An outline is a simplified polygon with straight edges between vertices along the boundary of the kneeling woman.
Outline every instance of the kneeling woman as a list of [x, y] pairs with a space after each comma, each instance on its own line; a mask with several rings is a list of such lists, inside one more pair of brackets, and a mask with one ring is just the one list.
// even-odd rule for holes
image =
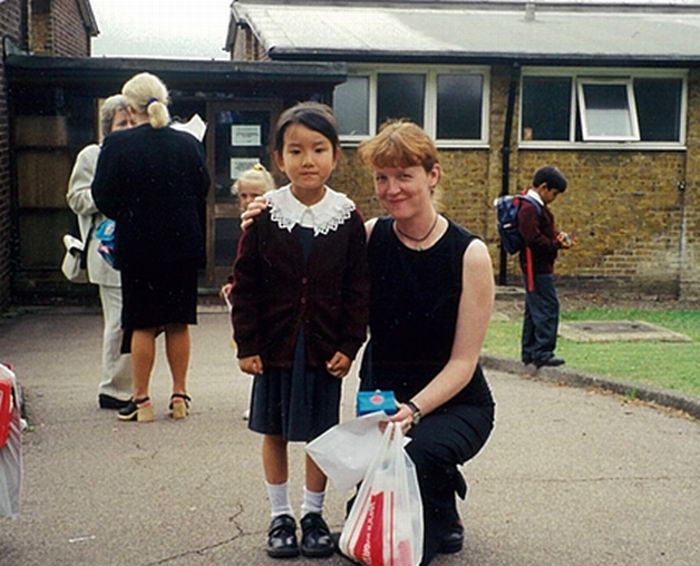
[[361, 390], [394, 390], [400, 403], [398, 413], [391, 419], [402, 423], [412, 440], [406, 448], [417, 468], [424, 510], [425, 535], [423, 564], [427, 564], [436, 554], [460, 551], [463, 541], [463, 527], [457, 511], [455, 494], [466, 497], [466, 484], [457, 467], [476, 455], [486, 442], [493, 427], [494, 402], [478, 361], [494, 301], [493, 271], [486, 245], [473, 234], [437, 213], [433, 199], [441, 174], [438, 154], [432, 139], [417, 125], [405, 121], [387, 122], [378, 135], [359, 146], [358, 153], [363, 162], [372, 167], [376, 195], [389, 216], [368, 220], [368, 256], [371, 278], [370, 329], [371, 339], [366, 349], [361, 371]]

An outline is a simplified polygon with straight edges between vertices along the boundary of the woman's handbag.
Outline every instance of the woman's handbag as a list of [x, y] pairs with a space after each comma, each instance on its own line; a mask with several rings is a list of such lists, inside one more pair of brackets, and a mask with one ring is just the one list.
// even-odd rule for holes
[[404, 436], [398, 423], [388, 423], [378, 453], [370, 465], [342, 531], [339, 543], [340, 551], [350, 559], [366, 566], [418, 566], [422, 560], [423, 550], [423, 511], [415, 466], [403, 449]]
[[61, 265], [61, 269], [66, 278], [72, 282], [77, 283], [88, 283], [87, 266], [87, 250], [84, 249], [84, 243], [79, 239], [69, 234], [63, 235], [63, 241], [66, 251]]

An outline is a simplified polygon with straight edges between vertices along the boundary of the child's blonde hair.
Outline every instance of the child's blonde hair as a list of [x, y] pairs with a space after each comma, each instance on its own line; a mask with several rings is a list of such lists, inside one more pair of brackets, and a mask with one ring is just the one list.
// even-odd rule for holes
[[252, 167], [241, 174], [231, 186], [231, 194], [234, 196], [238, 195], [239, 188], [241, 182], [251, 182], [258, 183], [263, 186], [263, 193], [275, 189], [275, 182], [270, 172], [261, 164], [257, 163]]
[[122, 93], [127, 99], [130, 106], [137, 112], [147, 112], [150, 124], [154, 128], [162, 128], [166, 126], [170, 123], [170, 116], [167, 107], [169, 103], [169, 94], [165, 85], [159, 78], [152, 74], [144, 72], [134, 76], [125, 83], [122, 88]]

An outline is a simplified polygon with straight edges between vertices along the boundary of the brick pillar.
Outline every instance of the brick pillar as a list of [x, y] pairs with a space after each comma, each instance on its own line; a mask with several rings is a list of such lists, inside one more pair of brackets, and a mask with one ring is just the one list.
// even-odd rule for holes
[[700, 71], [694, 70], [690, 72], [688, 90], [687, 145], [686, 187], [683, 197], [685, 204], [685, 219], [684, 240], [681, 244], [681, 263], [680, 298], [700, 300]]

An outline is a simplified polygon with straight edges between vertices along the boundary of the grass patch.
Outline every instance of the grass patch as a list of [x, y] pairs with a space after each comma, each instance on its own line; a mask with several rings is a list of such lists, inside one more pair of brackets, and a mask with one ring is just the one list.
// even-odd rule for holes
[[[627, 342], [581, 343], [559, 338], [557, 344], [557, 355], [566, 359], [568, 368], [604, 376], [636, 382], [700, 397], [700, 310], [677, 311], [668, 310], [590, 308], [583, 310], [562, 312], [561, 319], [565, 321], [604, 320], [640, 320], [661, 326], [687, 335], [694, 341], [686, 343], [660, 342]], [[494, 322], [490, 324], [483, 350], [489, 355], [520, 359], [520, 345], [521, 321], [509, 322]]]

